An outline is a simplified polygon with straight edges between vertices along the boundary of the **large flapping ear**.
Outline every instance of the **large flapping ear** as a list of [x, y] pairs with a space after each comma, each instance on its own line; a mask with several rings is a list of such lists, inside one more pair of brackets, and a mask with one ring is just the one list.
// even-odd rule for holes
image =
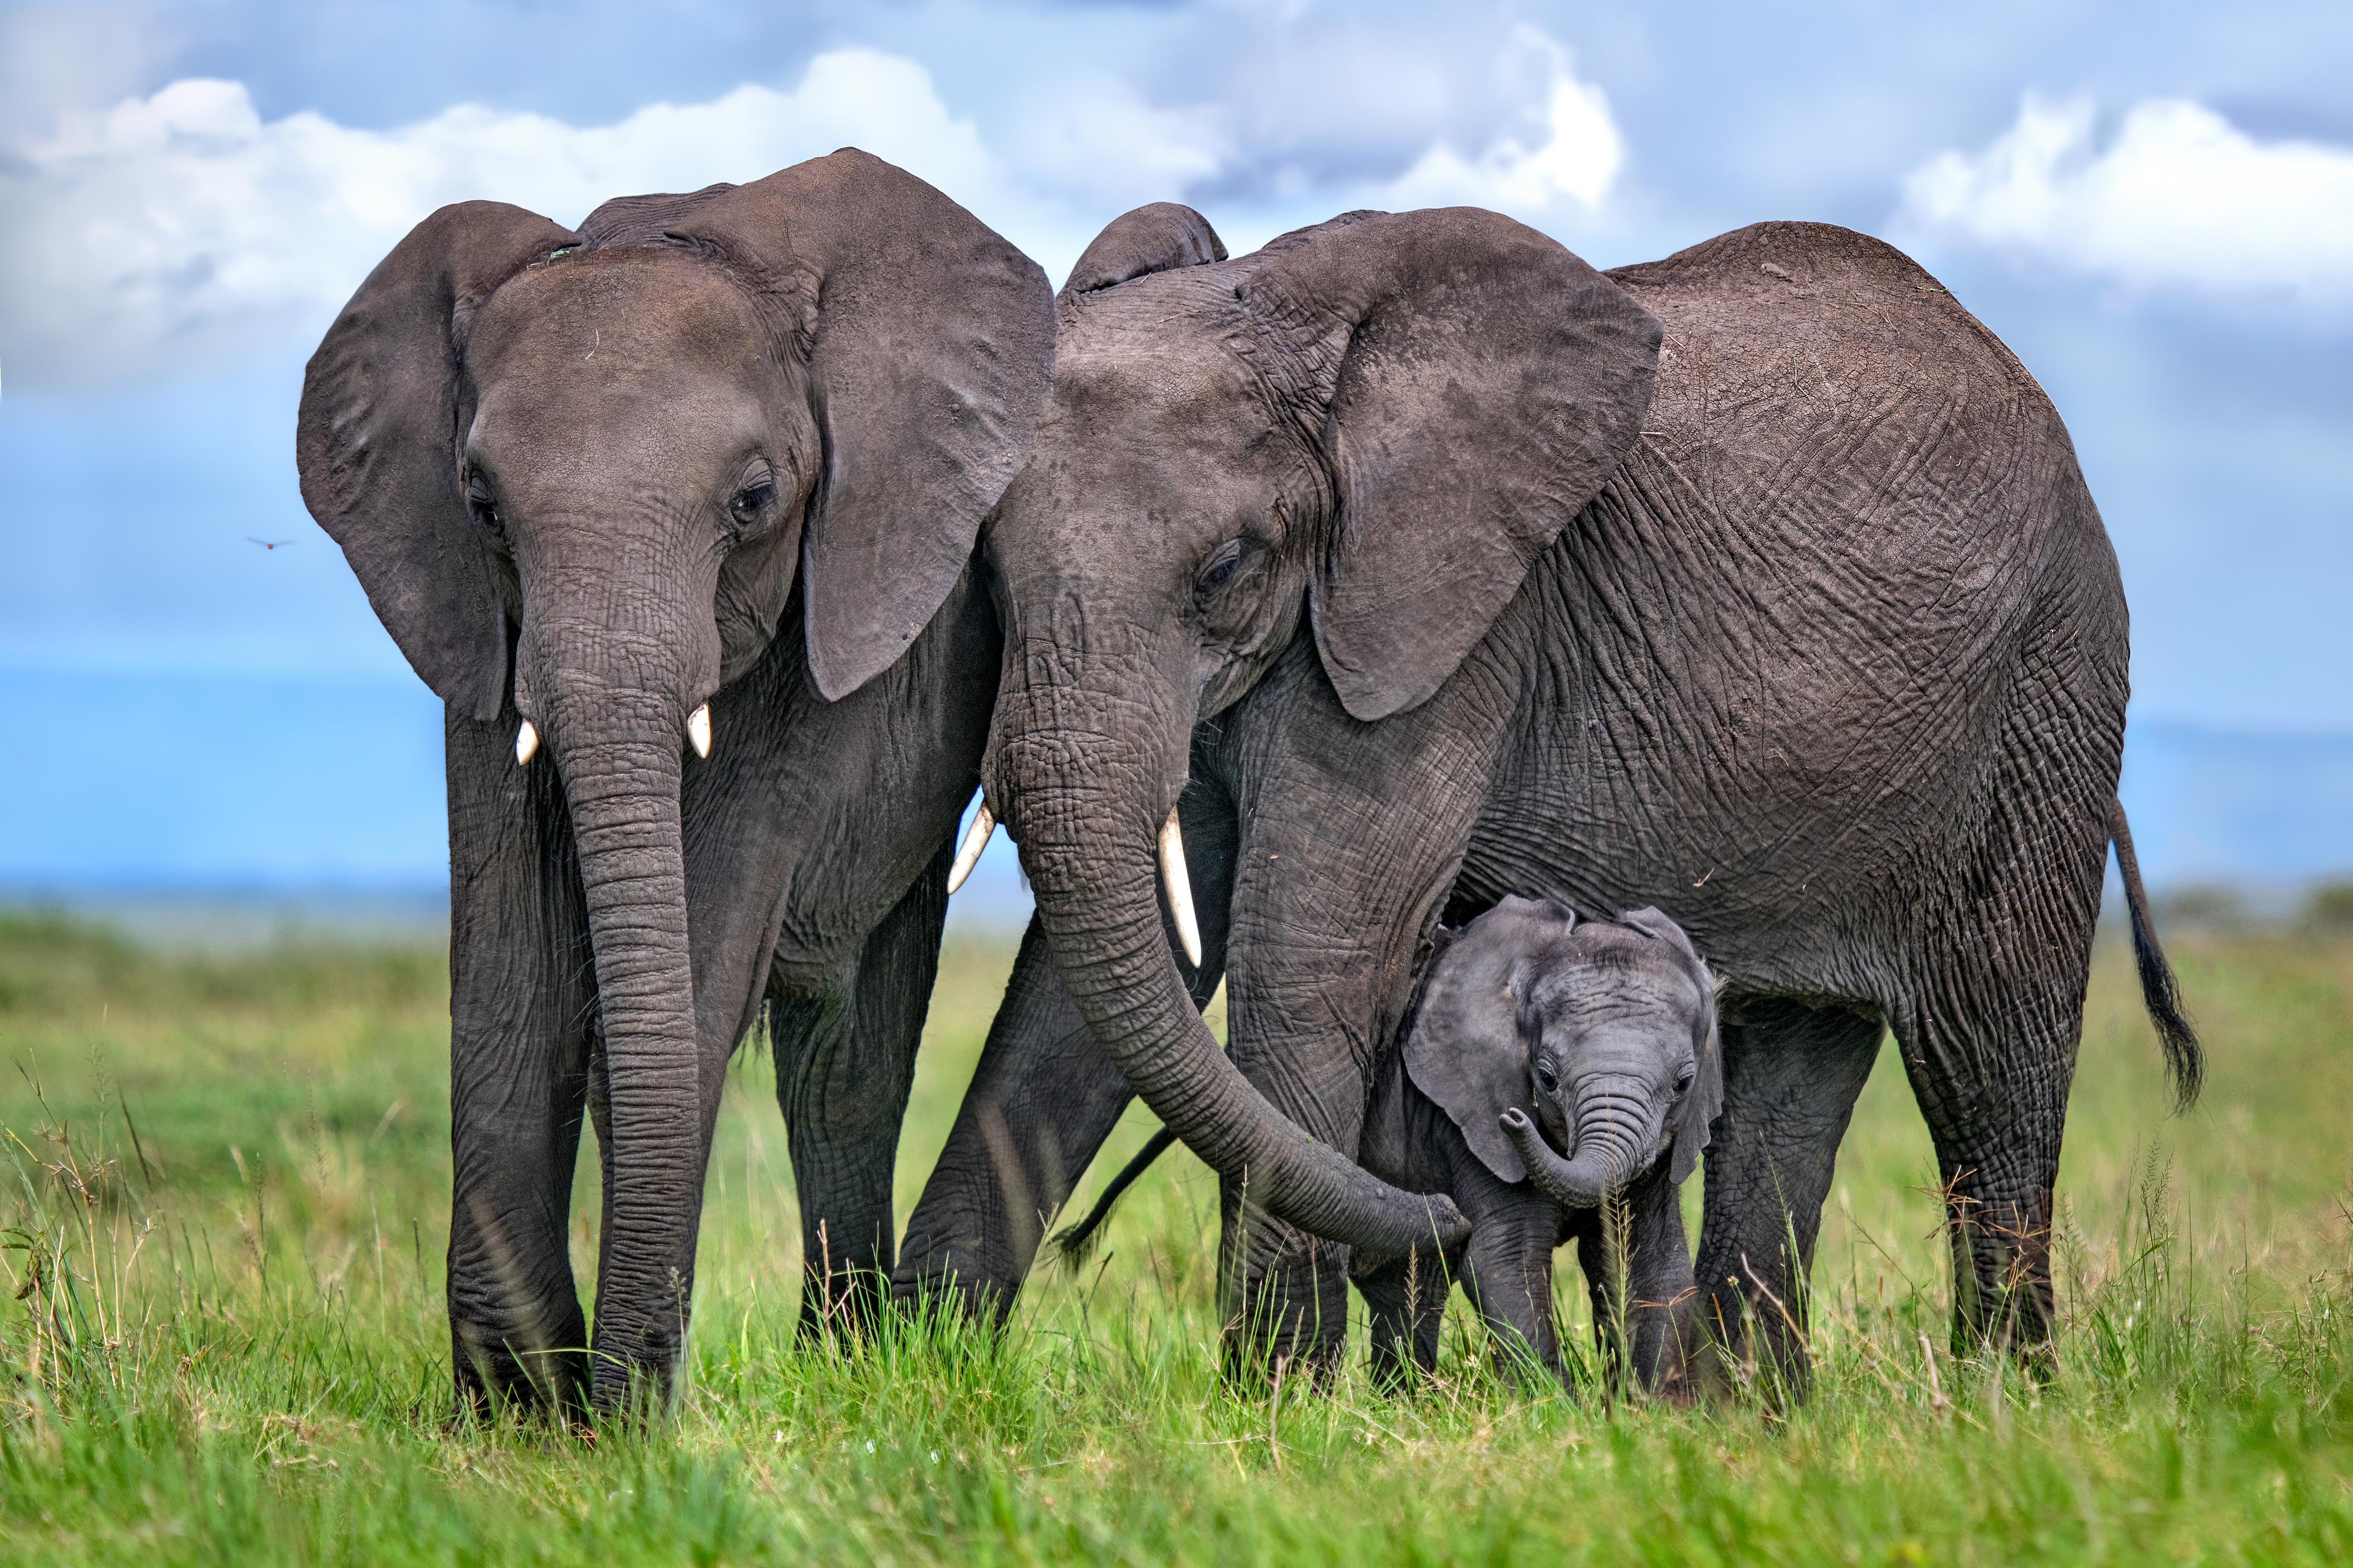
[[497, 571], [487, 544], [470, 520], [459, 478], [460, 357], [466, 327], [489, 294], [526, 266], [577, 238], [547, 218], [502, 203], [470, 202], [444, 207], [416, 226], [373, 271], [336, 319], [308, 364], [298, 414], [297, 457], [301, 494], [313, 517], [342, 548], [379, 617], [421, 679], [451, 706], [482, 721], [496, 718], [506, 696], [508, 637]]
[[940, 192], [909, 174], [856, 149], [844, 149], [746, 184], [714, 192], [668, 219], [668, 233], [754, 260], [778, 278], [799, 273], [816, 279], [817, 307], [809, 371], [825, 450], [825, 469], [803, 533], [801, 575], [808, 657], [818, 690], [829, 700], [845, 696], [896, 660], [930, 619], [967, 564], [980, 522], [1026, 458], [1036, 418], [1050, 385], [1054, 328], [1051, 292], [1039, 266]]
[[1340, 500], [1335, 530], [1311, 590], [1312, 622], [1324, 667], [1349, 714], [1368, 721], [1416, 706], [1444, 683], [1516, 592], [1531, 564], [1599, 489], [1638, 435], [1649, 404], [1662, 328], [1632, 297], [1549, 237], [1482, 208], [1449, 208], [1400, 214], [1356, 213], [1272, 242], [1240, 292], [1261, 322], [1294, 342], [1303, 363], [1340, 354], [1322, 436]]
[[1669, 943], [1698, 990], [1700, 1010], [1693, 1024], [1696, 1073], [1677, 1116], [1669, 1173], [1678, 1184], [1689, 1177], [1709, 1141], [1712, 1123], [1722, 1110], [1724, 1092], [1717, 988], [1715, 977], [1680, 925], [1653, 907], [1620, 912], [1619, 922]]
[[1067, 299], [1110, 287], [1149, 274], [1227, 259], [1227, 249], [1202, 215], [1185, 205], [1163, 202], [1138, 207], [1112, 221], [1090, 244], [1072, 268], [1058, 298]]
[[1523, 962], [1541, 946], [1566, 936], [1577, 921], [1573, 910], [1556, 901], [1508, 897], [1472, 921], [1432, 960], [1404, 1053], [1406, 1069], [1417, 1088], [1445, 1110], [1476, 1156], [1500, 1179], [1513, 1184], [1525, 1179], [1525, 1166], [1498, 1125], [1503, 1112], [1514, 1107], [1530, 1110], [1528, 1047], [1518, 1028], [1514, 978]]

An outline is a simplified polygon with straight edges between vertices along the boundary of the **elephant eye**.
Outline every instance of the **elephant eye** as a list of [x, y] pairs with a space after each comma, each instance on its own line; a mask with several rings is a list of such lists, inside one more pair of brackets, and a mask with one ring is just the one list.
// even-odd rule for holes
[[731, 518], [740, 526], [748, 526], [757, 521], [766, 511], [775, 500], [776, 490], [772, 481], [764, 479], [746, 486], [733, 498], [728, 508]]
[[1685, 1092], [1691, 1088], [1695, 1077], [1695, 1066], [1686, 1063], [1679, 1071], [1675, 1084], [1675, 1089], [1678, 1094]]
[[504, 540], [503, 521], [489, 486], [480, 475], [470, 475], [467, 480], [466, 496], [469, 511], [477, 524], [496, 538]]
[[1540, 1088], [1548, 1094], [1556, 1089], [1558, 1081], [1556, 1070], [1548, 1064], [1540, 1063], [1535, 1068], [1535, 1076]]
[[1241, 562], [1241, 542], [1238, 540], [1232, 540], [1220, 546], [1203, 564], [1197, 574], [1195, 588], [1197, 597], [1205, 601], [1214, 595], [1234, 576]]

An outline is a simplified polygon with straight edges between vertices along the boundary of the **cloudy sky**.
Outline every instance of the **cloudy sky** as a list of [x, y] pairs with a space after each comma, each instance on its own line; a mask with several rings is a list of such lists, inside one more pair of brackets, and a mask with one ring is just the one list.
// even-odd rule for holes
[[[1757, 218], [1820, 218], [1877, 233], [1914, 253], [2018, 352], [2067, 417], [2121, 557], [2135, 618], [2136, 724], [2304, 734], [2353, 731], [2353, 8], [2343, 5], [1376, 5], [1245, 0], [1145, 5], [299, 4], [211, 3], [0, 8], [0, 721], [66, 723], [101, 690], [143, 719], [35, 763], [1, 802], [0, 876], [134, 869], [141, 857], [375, 876], [438, 854], [432, 710], [295, 494], [290, 435], [301, 360], [360, 277], [412, 223], [446, 201], [495, 196], [572, 223], [607, 195], [744, 179], [853, 142], [931, 179], [1060, 276], [1101, 224], [1136, 203], [1181, 198], [1206, 212], [1236, 253], [1345, 208], [1469, 202], [1513, 213], [1602, 266], [1654, 257]], [[262, 792], [290, 826], [189, 848], [200, 822], [91, 840], [24, 826], [30, 811], [119, 816], [133, 784], [184, 771], [231, 799], [270, 746]], [[358, 797], [411, 826], [364, 853], [324, 843]], [[351, 734], [325, 762], [283, 722], [266, 737], [270, 712], [331, 714]]]

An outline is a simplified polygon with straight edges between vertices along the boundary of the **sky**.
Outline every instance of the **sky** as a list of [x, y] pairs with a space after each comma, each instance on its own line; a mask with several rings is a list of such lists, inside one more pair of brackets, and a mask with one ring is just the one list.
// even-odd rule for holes
[[1652, 258], [1760, 218], [1821, 219], [1878, 234], [1916, 257], [2016, 351], [2062, 410], [2117, 550], [2134, 616], [2134, 727], [2126, 784], [2153, 875], [2285, 878], [2353, 867], [2347, 747], [2353, 735], [2353, 6], [2341, 5], [1341, 5], [1252, 0], [1136, 5], [308, 4], [216, 0], [195, 5], [0, 5], [0, 731], [17, 742], [0, 776], [0, 882], [432, 883], [442, 869], [437, 713], [297, 496], [290, 441], [301, 363], [343, 300], [408, 226], [444, 202], [496, 197], [573, 224], [607, 196], [748, 179], [848, 142], [938, 184], [1060, 277], [1101, 225], [1134, 204], [1173, 198], [1199, 207], [1236, 253], [1346, 208], [1474, 204], [1511, 213], [1602, 267]]

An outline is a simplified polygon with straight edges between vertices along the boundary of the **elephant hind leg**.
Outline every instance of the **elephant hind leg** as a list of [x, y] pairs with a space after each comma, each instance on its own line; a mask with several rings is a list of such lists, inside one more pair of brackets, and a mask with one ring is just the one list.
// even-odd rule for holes
[[1698, 1331], [1716, 1350], [1716, 1376], [1746, 1386], [1762, 1378], [1767, 1393], [1801, 1400], [1810, 1386], [1805, 1342], [1808, 1276], [1840, 1144], [1876, 1058], [1884, 1027], [1878, 1018], [1844, 1009], [1768, 999], [1740, 1004], [1722, 1026], [1725, 1099], [1704, 1158], [1702, 1242], [1696, 1268]]
[[947, 850], [944, 850], [865, 942], [855, 975], [840, 992], [772, 999], [770, 1011], [779, 1102], [784, 1114], [803, 1228], [804, 1278], [799, 1325], [804, 1335], [835, 1326], [868, 1327], [887, 1297], [893, 1259], [893, 1189], [897, 1152], [923, 1027], [936, 973], [946, 899]]
[[1989, 1344], [2006, 1347], [2034, 1369], [2049, 1365], [2053, 1319], [2051, 1247], [2055, 1181], [2081, 1022], [2083, 988], [2049, 987], [2025, 996], [1988, 984], [1965, 1014], [1923, 1005], [1899, 1011], [1894, 1025], [1905, 1068], [1935, 1143], [1953, 1258], [1955, 1354], [1971, 1354]]

